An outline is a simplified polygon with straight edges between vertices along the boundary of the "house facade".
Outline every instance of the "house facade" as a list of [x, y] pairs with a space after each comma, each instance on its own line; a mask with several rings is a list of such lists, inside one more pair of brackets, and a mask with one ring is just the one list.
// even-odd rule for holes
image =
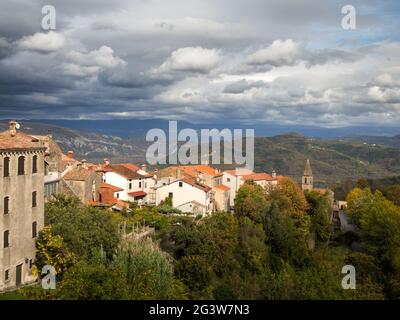
[[32, 273], [32, 269], [35, 257], [35, 244], [37, 236], [44, 224], [44, 155], [46, 148], [38, 139], [17, 131], [17, 125], [16, 121], [10, 121], [10, 130], [0, 133], [0, 291], [12, 289], [37, 280]]
[[144, 203], [155, 203], [155, 193], [154, 188], [156, 182], [152, 174], [133, 164], [127, 163], [121, 164], [106, 164], [104, 167], [104, 173], [103, 182], [119, 188], [123, 190], [116, 195], [118, 199], [125, 201]]
[[[213, 204], [214, 200], [213, 197], [212, 188], [197, 181], [192, 179], [185, 178], [175, 180], [168, 184], [160, 186], [156, 188], [156, 204], [159, 205], [163, 201], [164, 201], [168, 198], [172, 198], [172, 205], [175, 209], [181, 207], [185, 204], [184, 208], [188, 208], [187, 204], [194, 201], [204, 207], [203, 212], [206, 213], [211, 213], [213, 210]], [[195, 211], [189, 211], [193, 213]]]

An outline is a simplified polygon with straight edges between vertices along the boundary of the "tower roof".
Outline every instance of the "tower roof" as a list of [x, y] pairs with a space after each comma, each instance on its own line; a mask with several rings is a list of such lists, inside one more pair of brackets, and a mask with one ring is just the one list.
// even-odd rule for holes
[[312, 171], [309, 159], [308, 158], [305, 166], [304, 175], [305, 176], [312, 176]]

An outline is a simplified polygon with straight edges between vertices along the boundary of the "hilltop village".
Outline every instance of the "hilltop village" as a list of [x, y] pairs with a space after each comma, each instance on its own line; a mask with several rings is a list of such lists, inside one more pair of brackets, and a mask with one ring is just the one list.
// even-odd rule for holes
[[[145, 164], [141, 165], [130, 163], [112, 163], [106, 158], [102, 164], [91, 163], [76, 159], [73, 151], [63, 152], [54, 140], [51, 135], [28, 135], [18, 130], [18, 124], [12, 120], [7, 131], [0, 133], [0, 210], [3, 215], [0, 226], [2, 251], [0, 249], [0, 291], [35, 281], [35, 277], [32, 272], [35, 256], [35, 243], [38, 233], [44, 228], [44, 204], [54, 196], [60, 194], [76, 197], [84, 205], [116, 211], [130, 211], [130, 205], [145, 206], [159, 205], [166, 202], [179, 212], [199, 217], [211, 215], [215, 212], [233, 212], [236, 194], [241, 186], [247, 181], [252, 181], [265, 189], [278, 185], [285, 177], [275, 172], [254, 172], [244, 168], [221, 171], [206, 164], [194, 165], [177, 165], [150, 171]], [[301, 183], [301, 190], [307, 191], [313, 190], [322, 194], [328, 194], [334, 207], [334, 196], [332, 190], [314, 188], [311, 164], [307, 161]]]

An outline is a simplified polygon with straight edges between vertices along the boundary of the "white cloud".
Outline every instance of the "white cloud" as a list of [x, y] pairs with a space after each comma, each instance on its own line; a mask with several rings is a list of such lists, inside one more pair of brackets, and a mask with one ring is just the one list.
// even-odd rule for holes
[[125, 61], [117, 56], [114, 55], [114, 50], [107, 46], [102, 46], [98, 49], [94, 50], [87, 53], [83, 53], [78, 51], [71, 51], [66, 54], [67, 58], [75, 63], [82, 65], [96, 65], [102, 67], [116, 67], [120, 65], [126, 65]]
[[295, 42], [291, 39], [289, 39], [284, 41], [280, 40], [275, 40], [271, 45], [252, 54], [248, 58], [248, 64], [253, 65], [271, 65], [276, 66], [289, 65], [293, 65], [301, 55], [301, 49], [298, 43]]
[[65, 45], [65, 39], [62, 34], [55, 32], [51, 31], [47, 33], [36, 33], [32, 35], [24, 37], [17, 41], [18, 46], [23, 49], [28, 50], [40, 51], [47, 52], [56, 51], [62, 49]]
[[156, 72], [167, 72], [174, 71], [193, 72], [204, 73], [208, 72], [217, 66], [221, 60], [221, 56], [219, 51], [215, 49], [210, 49], [199, 47], [186, 47], [184, 48], [180, 48], [174, 51], [171, 55], [160, 67], [156, 69]]
[[371, 102], [379, 102], [396, 103], [400, 103], [400, 89], [386, 89], [376, 86], [372, 86], [368, 91], [368, 96], [371, 100]]

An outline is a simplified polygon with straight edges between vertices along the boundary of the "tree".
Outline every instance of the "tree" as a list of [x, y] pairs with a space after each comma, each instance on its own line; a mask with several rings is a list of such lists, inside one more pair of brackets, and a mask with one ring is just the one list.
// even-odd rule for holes
[[95, 251], [102, 249], [106, 253], [107, 258], [111, 259], [120, 241], [118, 226], [116, 222], [108, 211], [79, 205], [75, 198], [70, 198], [63, 196], [56, 196], [55, 199], [46, 204], [45, 211], [45, 217], [46, 223], [52, 225], [52, 231], [54, 235], [59, 235], [63, 238], [65, 247], [75, 254], [78, 258], [90, 258]]
[[396, 184], [389, 187], [384, 190], [384, 194], [386, 198], [394, 203], [394, 204], [399, 205], [400, 205], [400, 185], [398, 184]]
[[[306, 261], [308, 257], [307, 241], [308, 239], [308, 228], [300, 228], [296, 225], [297, 219], [293, 219], [285, 214], [281, 213], [278, 203], [274, 201], [269, 209], [266, 210], [265, 214], [264, 227], [267, 239], [267, 243], [270, 247], [273, 254], [282, 259], [298, 265], [303, 265]], [[280, 262], [277, 268], [281, 266]]]
[[128, 299], [149, 299], [153, 300], [160, 299], [182, 299], [186, 298], [186, 287], [174, 277], [173, 265], [171, 257], [167, 254], [163, 252], [149, 239], [143, 241], [128, 243], [122, 246], [118, 251], [114, 260], [111, 264], [111, 267], [122, 271], [122, 275], [127, 287]]
[[90, 261], [82, 260], [67, 271], [61, 284], [57, 296], [62, 299], [73, 300], [112, 300], [127, 299], [129, 295], [126, 284], [123, 271], [117, 267], [111, 266], [113, 267], [107, 266], [103, 261]]
[[346, 199], [348, 207], [347, 206], [347, 211], [351, 220], [355, 225], [360, 226], [360, 221], [362, 214], [368, 211], [368, 207], [372, 204], [373, 199], [373, 195], [370, 189], [366, 188], [366, 189], [355, 188], [347, 195]]
[[267, 203], [264, 189], [253, 181], [246, 181], [240, 188], [237, 193], [235, 200], [234, 211], [237, 217], [247, 217], [254, 221], [258, 223], [262, 223], [262, 215], [264, 211], [267, 206]]
[[67, 249], [64, 245], [63, 238], [59, 235], [53, 235], [51, 225], [47, 225], [39, 234], [36, 244], [37, 249], [36, 253], [35, 268], [35, 273], [40, 276], [43, 266], [47, 265], [51, 265], [55, 268], [57, 275], [59, 279], [66, 270], [73, 265], [76, 260], [76, 256]]
[[330, 231], [329, 229], [330, 225], [330, 220], [329, 218], [332, 212], [331, 205], [327, 195], [322, 195], [316, 192], [306, 192], [306, 198], [309, 206], [307, 212], [311, 219], [311, 232], [315, 233], [317, 239], [321, 241], [325, 241], [329, 239]]
[[288, 178], [284, 178], [277, 186], [274, 186], [268, 190], [267, 197], [268, 201], [276, 201], [281, 212], [289, 216], [296, 217], [300, 217], [304, 215], [308, 207], [306, 199], [303, 192], [297, 184], [292, 179]]

